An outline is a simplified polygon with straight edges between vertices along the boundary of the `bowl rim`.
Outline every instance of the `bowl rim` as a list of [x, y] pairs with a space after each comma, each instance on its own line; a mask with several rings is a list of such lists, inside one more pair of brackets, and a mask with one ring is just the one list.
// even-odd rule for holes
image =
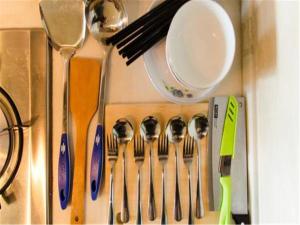
[[[218, 3], [214, 1], [210, 0], [204, 0], [200, 1], [194, 0], [190, 0], [181, 7], [175, 14], [174, 18], [183, 10], [192, 2], [197, 2], [197, 4], [209, 4], [212, 6], [222, 14], [221, 16], [223, 19], [221, 24], [227, 24], [228, 30], [231, 34], [225, 34], [226, 38], [230, 42], [227, 46], [231, 47], [229, 51], [225, 50], [229, 53], [227, 54], [226, 59], [221, 71], [218, 75], [216, 79], [212, 82], [206, 85], [198, 86], [192, 84], [184, 80], [180, 75], [176, 69], [176, 65], [174, 66], [172, 62], [172, 58], [170, 55], [171, 49], [171, 39], [169, 31], [166, 37], [166, 48], [165, 46], [166, 58], [167, 64], [173, 76], [179, 83], [188, 88], [201, 90], [205, 89], [212, 88], [221, 82], [228, 74], [233, 64], [236, 51], [236, 40], [235, 31], [231, 20], [228, 14], [224, 8]], [[173, 18], [170, 28], [171, 28], [174, 20]]]

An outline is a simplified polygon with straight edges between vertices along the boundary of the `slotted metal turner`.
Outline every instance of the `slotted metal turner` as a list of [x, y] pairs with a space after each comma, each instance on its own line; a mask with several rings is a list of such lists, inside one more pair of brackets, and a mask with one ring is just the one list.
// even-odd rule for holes
[[63, 111], [62, 130], [59, 159], [58, 172], [58, 183], [60, 203], [62, 210], [66, 208], [70, 197], [71, 169], [70, 162], [69, 139], [68, 134], [69, 136], [69, 68], [70, 60], [75, 53], [77, 49], [81, 47], [84, 43], [86, 30], [85, 7], [83, 0], [72, 0], [72, 4], [69, 0], [40, 0], [39, 5], [40, 12], [43, 26], [53, 47], [58, 51], [59, 51], [63, 59], [64, 64], [63, 79]]

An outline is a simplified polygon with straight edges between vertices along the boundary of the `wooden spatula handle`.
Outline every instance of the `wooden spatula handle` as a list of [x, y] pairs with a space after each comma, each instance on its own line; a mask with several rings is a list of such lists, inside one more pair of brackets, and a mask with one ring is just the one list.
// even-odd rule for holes
[[87, 129], [85, 126], [82, 130], [80, 125], [79, 127], [77, 123], [76, 131], [77, 130], [76, 138], [75, 153], [74, 173], [73, 182], [72, 202], [71, 215], [71, 224], [84, 224], [84, 215], [85, 195], [85, 186], [86, 180], [85, 182], [86, 164], [86, 147], [87, 133]]

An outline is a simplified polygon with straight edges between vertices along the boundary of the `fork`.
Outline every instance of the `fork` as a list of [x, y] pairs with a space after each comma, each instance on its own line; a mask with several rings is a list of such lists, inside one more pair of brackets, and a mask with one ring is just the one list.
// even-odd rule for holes
[[186, 137], [184, 140], [183, 151], [183, 159], [188, 171], [188, 175], [189, 191], [189, 207], [188, 220], [188, 224], [193, 224], [192, 212], [192, 208], [191, 189], [191, 166], [193, 159], [193, 155], [195, 143], [194, 139], [190, 137]]
[[161, 224], [163, 225], [167, 224], [167, 217], [165, 203], [165, 164], [167, 163], [168, 155], [169, 141], [167, 136], [165, 135], [161, 135], [158, 140], [158, 155], [159, 161], [162, 167], [162, 205], [161, 220]]
[[140, 136], [136, 136], [134, 139], [134, 154], [135, 162], [137, 166], [138, 170], [137, 181], [137, 190], [138, 188], [137, 197], [137, 211], [136, 224], [140, 225], [141, 224], [142, 224], [141, 204], [140, 189], [140, 170], [142, 165], [144, 161], [145, 153], [144, 148], [145, 150], [144, 142], [143, 138]]
[[108, 135], [107, 137], [108, 155], [108, 159], [111, 165], [110, 176], [110, 192], [109, 203], [109, 207], [108, 224], [112, 225], [113, 223], [114, 225], [114, 213], [113, 200], [114, 196], [113, 192], [114, 176], [114, 169], [118, 156], [118, 144], [117, 139], [116, 137], [112, 135]]

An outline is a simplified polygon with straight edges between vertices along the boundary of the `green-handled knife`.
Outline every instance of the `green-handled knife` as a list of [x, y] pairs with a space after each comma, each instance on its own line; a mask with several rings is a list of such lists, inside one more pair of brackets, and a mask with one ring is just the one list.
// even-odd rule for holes
[[237, 122], [238, 114], [238, 103], [235, 97], [231, 96], [228, 99], [227, 109], [226, 112], [224, 125], [222, 138], [220, 152], [220, 165], [219, 170], [221, 174], [220, 178], [220, 182], [222, 187], [222, 198], [220, 215], [219, 220], [219, 224], [222, 225], [231, 224], [231, 179], [230, 175], [231, 165], [231, 161], [234, 156], [235, 143]]

